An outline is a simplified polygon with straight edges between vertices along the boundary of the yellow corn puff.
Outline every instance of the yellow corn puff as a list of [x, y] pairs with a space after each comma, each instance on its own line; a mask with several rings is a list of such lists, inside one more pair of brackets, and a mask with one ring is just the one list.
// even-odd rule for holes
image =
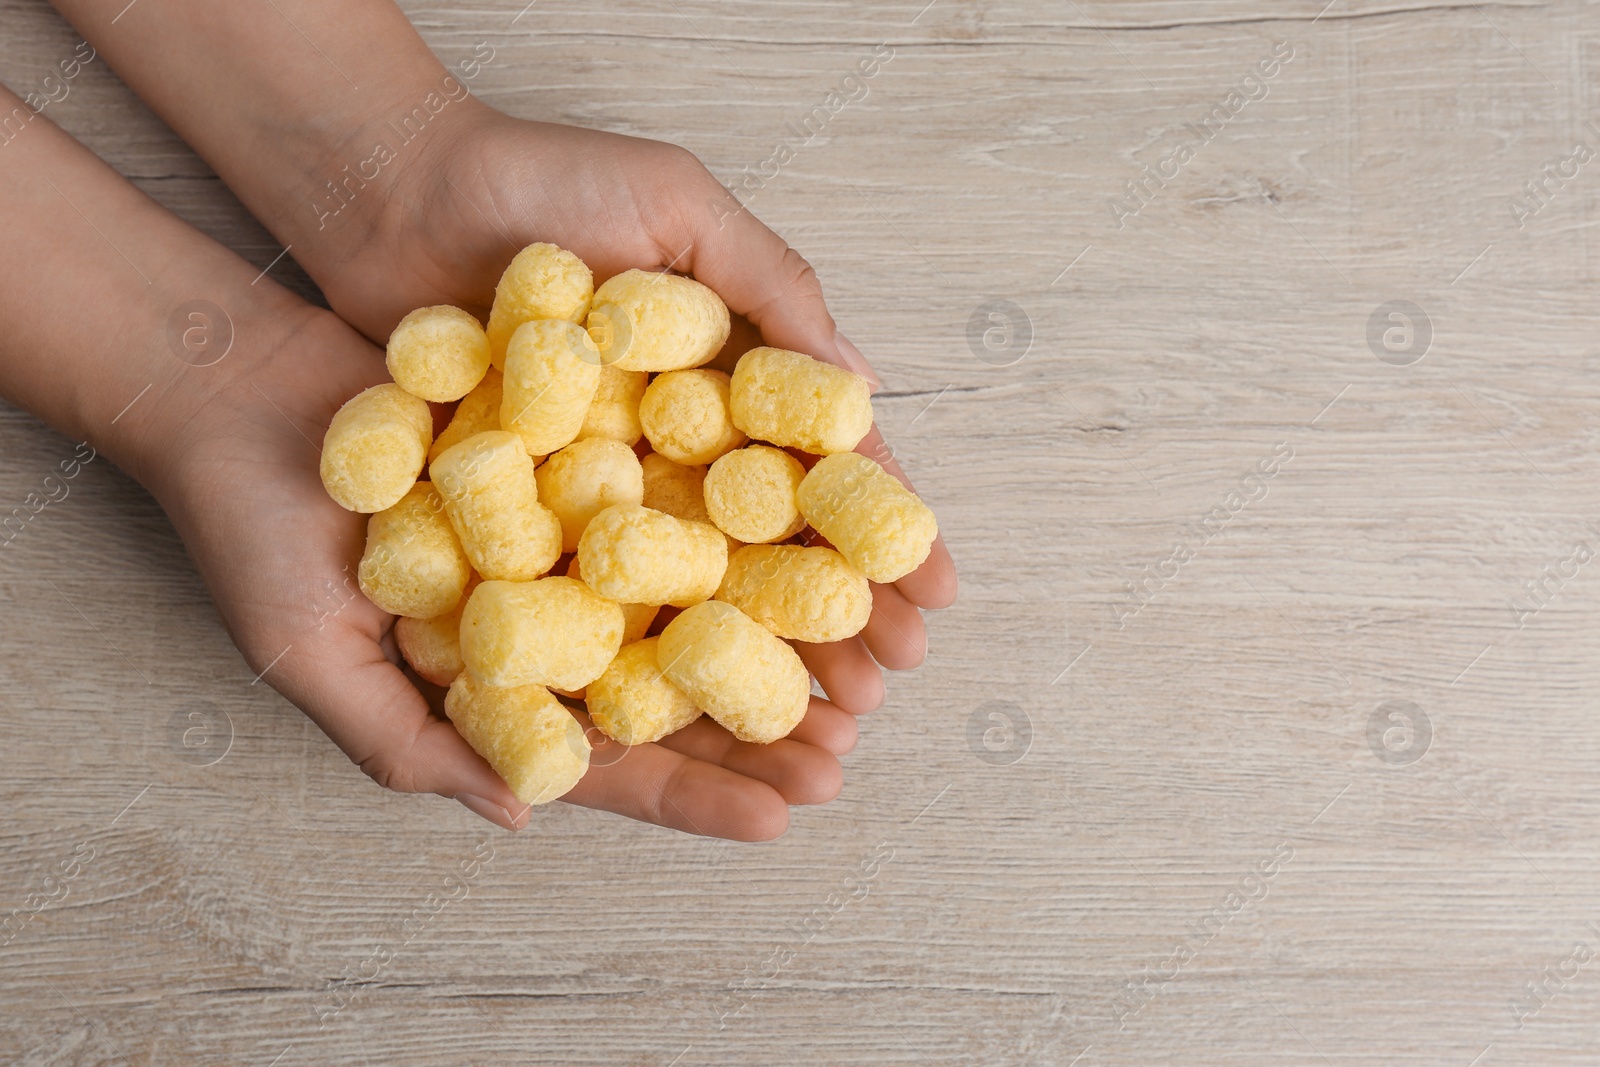
[[594, 293], [587, 324], [604, 364], [631, 371], [668, 371], [698, 366], [712, 359], [728, 339], [731, 323], [727, 307], [711, 289], [687, 277], [634, 269], [607, 280]]
[[709, 715], [741, 741], [767, 744], [788, 735], [805, 715], [809, 705], [809, 674], [795, 650], [730, 604], [711, 600], [687, 608], [669, 623], [660, 635], [657, 654], [660, 671]]
[[432, 416], [426, 402], [390, 382], [366, 389], [344, 404], [334, 416], [325, 435], [320, 462], [320, 477], [330, 496], [345, 509], [360, 513], [376, 513], [396, 504], [416, 482], [425, 462], [432, 437]]
[[490, 343], [493, 366], [503, 369], [508, 344], [517, 327], [528, 321], [543, 319], [563, 319], [582, 324], [588, 312], [593, 291], [593, 273], [576, 255], [552, 244], [536, 242], [520, 251], [503, 273], [497, 286], [486, 332]]
[[703, 485], [705, 506], [711, 521], [728, 535], [746, 543], [763, 543], [783, 540], [799, 532], [806, 524], [795, 502], [796, 491], [807, 473], [801, 463], [783, 450], [763, 445], [754, 445], [728, 453], [712, 464]]
[[933, 512], [914, 494], [872, 459], [855, 453], [839, 453], [820, 460], [804, 478], [795, 496], [803, 517], [854, 566], [874, 582], [891, 583], [915, 570], [927, 557], [938, 530]]
[[595, 393], [601, 369], [597, 350], [581, 327], [565, 320], [544, 320], [525, 322], [510, 338], [504, 365], [503, 395], [500, 411], [500, 428], [520, 434], [530, 455], [545, 456], [575, 441]]
[[467, 599], [481, 580], [474, 575], [469, 581], [461, 598], [452, 610], [430, 619], [398, 617], [394, 629], [397, 644], [404, 659], [421, 678], [440, 687], [449, 686], [464, 669], [459, 647], [459, 623]]
[[623, 611], [617, 603], [595, 593], [582, 581], [558, 575], [529, 582], [483, 581], [468, 600], [461, 620], [460, 647], [466, 669], [480, 680], [495, 686], [541, 685], [575, 692], [597, 679], [621, 647], [624, 627]]
[[428, 460], [430, 464], [444, 451], [463, 440], [482, 432], [500, 429], [499, 414], [502, 398], [502, 373], [491, 366], [480, 382], [459, 402], [450, 421], [435, 439], [428, 453]]
[[587, 772], [591, 748], [581, 723], [554, 697], [541, 686], [494, 687], [463, 673], [452, 683], [445, 699], [445, 712], [465, 741], [489, 763], [523, 804], [538, 805], [553, 801], [570, 791]]
[[584, 529], [595, 515], [605, 508], [618, 504], [640, 504], [643, 491], [641, 464], [630, 446], [608, 438], [588, 438], [576, 441], [552, 455], [535, 471], [540, 501], [555, 513], [562, 526], [562, 552], [575, 550]]
[[472, 571], [469, 560], [444, 510], [443, 501], [430, 482], [417, 482], [397, 504], [369, 517], [365, 550], [357, 572], [360, 588], [375, 605], [390, 614], [426, 619], [447, 613], [459, 603]]
[[675, 462], [688, 465], [709, 463], [745, 443], [747, 438], [732, 422], [729, 410], [729, 375], [719, 370], [691, 369], [660, 374], [649, 384], [640, 402], [639, 416], [644, 435], [654, 451]]
[[835, 550], [820, 546], [750, 544], [732, 555], [716, 599], [732, 604], [778, 637], [810, 643], [830, 643], [854, 636], [864, 628], [872, 610], [872, 592], [868, 580]]
[[490, 365], [489, 344], [483, 328], [474, 316], [458, 308], [442, 305], [418, 309], [405, 316], [390, 334], [386, 351], [386, 365], [395, 382], [412, 394], [427, 401], [448, 402], [459, 400], [480, 383]]
[[599, 594], [620, 602], [686, 606], [710, 598], [720, 584], [727, 562], [727, 541], [714, 526], [682, 520], [641, 506], [615, 505], [600, 512], [589, 523], [579, 541], [578, 556], [585, 582]]
[[800, 353], [767, 347], [753, 349], [740, 358], [731, 379], [730, 404], [733, 423], [752, 438], [818, 455], [847, 452], [855, 448], [870, 430], [873, 419], [868, 382], [859, 375]]
[[560, 556], [561, 528], [554, 514], [538, 502], [532, 461], [517, 434], [506, 431], [489, 431], [472, 436], [442, 453], [429, 468], [432, 481], [444, 500], [446, 511], [475, 570], [485, 578], [527, 582], [547, 572]]
[[648, 383], [648, 373], [641, 371], [625, 371], [612, 366], [602, 366], [594, 397], [586, 413], [578, 438], [605, 437], [620, 441], [630, 446], [636, 444], [643, 434], [639, 416], [639, 404]]
[[627, 746], [654, 742], [685, 727], [699, 717], [701, 711], [688, 696], [660, 672], [657, 653], [659, 638], [648, 638], [624, 646], [603, 674], [588, 687], [586, 703], [592, 722], [607, 736]]

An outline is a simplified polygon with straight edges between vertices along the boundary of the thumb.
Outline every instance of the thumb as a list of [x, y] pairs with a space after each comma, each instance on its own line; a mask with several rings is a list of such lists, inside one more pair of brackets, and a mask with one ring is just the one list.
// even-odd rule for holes
[[778, 235], [763, 224], [728, 191], [717, 184], [717, 192], [691, 220], [689, 237], [692, 261], [687, 270], [721, 296], [731, 310], [751, 320], [769, 345], [796, 350], [853, 371], [865, 377], [876, 392], [881, 382], [857, 347], [839, 332], [824, 299], [821, 284], [813, 267]]
[[379, 643], [357, 629], [330, 630], [324, 644], [297, 657], [293, 646], [267, 678], [314, 721], [332, 741], [378, 785], [399, 792], [436, 794], [456, 799], [477, 814], [510, 830], [520, 829], [527, 823], [530, 807], [521, 803], [485, 760], [466, 743], [449, 722], [431, 715], [426, 699], [385, 655]]

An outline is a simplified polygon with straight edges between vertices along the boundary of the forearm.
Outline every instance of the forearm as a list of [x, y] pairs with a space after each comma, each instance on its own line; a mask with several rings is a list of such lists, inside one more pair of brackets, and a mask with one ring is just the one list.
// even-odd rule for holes
[[[0, 257], [0, 394], [76, 440], [85, 440], [147, 485], [162, 456], [181, 446], [185, 428], [210, 399], [237, 382], [268, 347], [261, 343], [269, 332], [278, 336], [306, 307], [266, 279], [252, 286], [256, 272], [247, 263], [189, 227], [149, 199], [43, 117], [35, 115], [12, 94], [0, 88], [0, 111], [8, 117], [0, 131], [0, 229], [6, 236], [4, 257]], [[202, 367], [220, 354], [230, 322], [235, 341], [226, 358]], [[186, 308], [198, 300], [226, 310], [220, 315], [203, 308]]]
[[486, 55], [464, 57], [449, 74], [391, 0], [275, 0], [267, 4], [237, 0], [168, 0], [131, 5], [124, 0], [54, 0], [55, 5], [113, 68], [174, 130], [199, 152], [246, 205], [292, 252], [318, 281], [367, 239], [398, 174], [450, 120], [473, 105], [465, 85]]

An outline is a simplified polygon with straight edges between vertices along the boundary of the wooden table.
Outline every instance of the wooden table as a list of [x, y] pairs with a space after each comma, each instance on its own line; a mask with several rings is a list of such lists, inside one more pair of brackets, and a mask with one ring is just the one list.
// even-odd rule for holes
[[[930, 619], [933, 655], [867, 720], [837, 803], [799, 812], [779, 843], [735, 847], [555, 804], [518, 837], [493, 832], [455, 804], [379, 792], [289, 704], [251, 679], [162, 512], [128, 478], [99, 460], [2, 551], [4, 820], [0, 835], [0, 1062], [35, 1064], [1321, 1064], [1572, 1065], [1600, 1057], [1600, 808], [1588, 777], [1600, 756], [1595, 690], [1600, 681], [1599, 163], [1600, 124], [1599, 22], [1595, 5], [1210, 0], [614, 3], [410, 3], [429, 42], [451, 63], [486, 41], [497, 55], [472, 88], [510, 113], [668, 139], [690, 147], [817, 265], [840, 323], [882, 370], [879, 419], [940, 519], [965, 578], [960, 605]], [[98, 62], [49, 114], [173, 210], [265, 268], [280, 250], [206, 168]], [[43, 3], [5, 0], [4, 80], [26, 91], [78, 40]], [[0, 511], [20, 504], [73, 445], [10, 409], [0, 417]], [[810, 137], [806, 117], [875, 51], [882, 68]], [[751, 185], [781, 142], [793, 159]], [[289, 259], [273, 275], [310, 291]]]

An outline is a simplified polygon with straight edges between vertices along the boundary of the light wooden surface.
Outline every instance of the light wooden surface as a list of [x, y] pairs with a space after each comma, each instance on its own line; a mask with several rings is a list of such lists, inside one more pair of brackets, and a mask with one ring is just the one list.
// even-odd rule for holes
[[[34, 1064], [1265, 1064], [1592, 1064], [1600, 1030], [1600, 810], [1593, 771], [1600, 756], [1600, 561], [1580, 566], [1521, 627], [1510, 602], [1581, 542], [1600, 552], [1599, 160], [1581, 170], [1520, 230], [1509, 200], [1581, 139], [1600, 151], [1600, 11], [1594, 3], [1405, 4], [1326, 0], [944, 1], [911, 3], [539, 0], [409, 6], [447, 62], [487, 40], [498, 52], [473, 89], [511, 113], [677, 140], [733, 183], [882, 41], [894, 59], [750, 202], [820, 269], [838, 320], [883, 373], [879, 418], [941, 522], [965, 578], [960, 605], [931, 619], [931, 661], [892, 680], [887, 707], [866, 719], [842, 796], [766, 847], [727, 846], [556, 804], [519, 837], [492, 833], [454, 804], [381, 793], [242, 663], [161, 511], [126, 478], [99, 460], [0, 554], [1, 729], [0, 915], [49, 897], [0, 947], [0, 1062]], [[169, 207], [265, 267], [279, 250], [190, 152], [99, 63], [48, 113]], [[1122, 229], [1109, 204], [1284, 39], [1294, 58]], [[77, 40], [43, 3], [4, 0], [0, 77], [25, 91]], [[20, 503], [71, 446], [21, 412], [0, 417], [0, 511]], [[1432, 346], [1409, 367], [1379, 361], [1368, 342], [1368, 317], [1389, 300], [1412, 300], [1432, 322]], [[1387, 701], [1414, 703], [1432, 735], [1420, 761], [1386, 762], [1369, 743], [1369, 721]], [[1022, 309], [1032, 344], [981, 360], [967, 338], [974, 309], [996, 298]], [[1186, 538], [1193, 551], [1150, 604], [1117, 625], [1126, 590]], [[1273, 449], [1293, 452], [1243, 507], [1229, 493]], [[464, 888], [446, 876], [493, 849]], [[1396, 726], [1390, 759], [1422, 750]], [[1015, 731], [988, 717], [991, 701], [1011, 706]], [[1222, 507], [1209, 540], [1186, 529]]]

